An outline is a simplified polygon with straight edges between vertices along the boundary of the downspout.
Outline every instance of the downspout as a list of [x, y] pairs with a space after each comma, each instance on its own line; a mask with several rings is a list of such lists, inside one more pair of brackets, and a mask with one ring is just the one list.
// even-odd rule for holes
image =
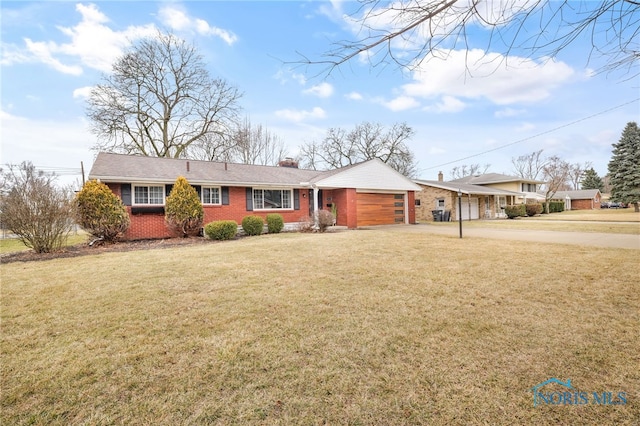
[[318, 213], [318, 197], [319, 191], [316, 185], [314, 183], [312, 186], [313, 190], [313, 194], [314, 212], [313, 216], [314, 226], [313, 224], [314, 229], [319, 229], [318, 216], [317, 211]]
[[405, 224], [409, 224], [409, 211], [410, 205], [409, 207], [408, 191], [406, 191], [404, 195], [404, 205], [406, 206], [404, 210], [405, 210]]

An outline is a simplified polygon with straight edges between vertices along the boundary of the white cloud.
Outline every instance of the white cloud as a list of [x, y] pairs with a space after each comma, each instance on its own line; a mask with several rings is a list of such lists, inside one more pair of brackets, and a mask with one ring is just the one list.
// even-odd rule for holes
[[306, 85], [306, 77], [302, 74], [296, 73], [290, 70], [279, 70], [273, 77], [278, 80], [281, 84], [285, 84], [292, 80], [296, 82], [301, 85]]
[[85, 99], [89, 97], [92, 89], [93, 89], [93, 86], [87, 86], [79, 88], [78, 88], [73, 91], [73, 98], [78, 98]]
[[114, 31], [105, 25], [110, 20], [93, 4], [88, 5], [76, 4], [76, 10], [81, 16], [81, 21], [73, 27], [56, 27], [60, 32], [71, 39], [69, 43], [58, 43], [51, 41], [36, 41], [26, 38], [24, 48], [14, 45], [3, 45], [2, 65], [31, 62], [42, 63], [64, 74], [79, 75], [83, 73], [83, 66], [106, 72], [110, 71], [112, 63], [133, 40], [154, 34], [156, 30], [153, 25], [137, 26], [132, 26], [123, 31]]
[[55, 70], [65, 74], [76, 75], [81, 75], [83, 71], [82, 67], [77, 65], [66, 65], [53, 57], [51, 54], [57, 50], [55, 44], [50, 42], [34, 42], [27, 38], [24, 40], [28, 51], [30, 52], [34, 60], [46, 64]]
[[358, 101], [363, 99], [363, 97], [360, 93], [356, 92], [351, 92], [347, 94], [344, 97], [350, 100]]
[[507, 107], [507, 108], [502, 109], [495, 112], [494, 115], [495, 118], [505, 118], [518, 116], [523, 114], [527, 111], [523, 109], [516, 109]]
[[334, 89], [332, 85], [326, 82], [324, 82], [307, 89], [303, 90], [303, 93], [313, 95], [322, 98], [327, 98], [333, 95]]
[[195, 28], [195, 32], [201, 35], [218, 37], [224, 41], [227, 45], [233, 45], [239, 38], [232, 32], [218, 27], [212, 26], [206, 21], [202, 19], [190, 17], [187, 13], [175, 6], [171, 5], [160, 9], [158, 16], [162, 23], [175, 31], [186, 32], [192, 32]]
[[311, 111], [301, 110], [296, 110], [286, 109], [275, 111], [275, 115], [286, 120], [298, 123], [308, 119], [321, 119], [326, 117], [326, 112], [322, 108], [318, 107], [314, 107]]
[[393, 111], [402, 111], [418, 107], [421, 104], [412, 97], [408, 96], [400, 96], [388, 102], [382, 102], [384, 106]]
[[427, 111], [434, 111], [440, 113], [454, 113], [462, 111], [466, 108], [466, 104], [455, 97], [446, 95], [441, 98], [441, 102], [438, 103], [433, 106], [429, 106], [424, 109]]
[[538, 62], [524, 58], [512, 57], [508, 60], [500, 54], [488, 53], [478, 49], [467, 51], [450, 51], [445, 60], [435, 59], [425, 62], [418, 67], [413, 75], [414, 82], [401, 86], [405, 96], [430, 98], [438, 96], [452, 96], [460, 98], [475, 99], [485, 98], [498, 105], [506, 105], [516, 103], [532, 103], [549, 97], [554, 89], [568, 80], [575, 72], [566, 63], [547, 60]]

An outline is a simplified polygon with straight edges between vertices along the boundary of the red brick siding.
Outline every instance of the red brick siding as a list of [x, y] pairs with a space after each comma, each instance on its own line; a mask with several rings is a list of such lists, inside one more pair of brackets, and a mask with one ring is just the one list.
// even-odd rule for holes
[[[229, 187], [229, 205], [204, 205], [204, 224], [219, 220], [234, 220], [240, 225], [244, 217], [248, 215], [262, 216], [266, 221], [266, 215], [270, 213], [278, 213], [282, 215], [285, 223], [298, 222], [303, 217], [307, 216], [309, 211], [309, 204], [308, 191], [300, 188], [299, 195], [300, 210], [270, 210], [246, 211], [246, 187]], [[131, 214], [131, 207], [127, 207], [131, 220], [131, 225], [125, 235], [125, 239], [138, 239], [167, 238], [172, 236], [166, 226], [163, 214]], [[107, 184], [116, 195], [121, 196], [120, 184]]]
[[415, 224], [416, 222], [415, 198], [415, 192], [413, 191], [409, 191], [408, 194], [408, 223], [411, 224]]
[[592, 199], [583, 199], [579, 200], [571, 200], [571, 209], [574, 210], [587, 210], [596, 208], [600, 208], [600, 202], [596, 202]]

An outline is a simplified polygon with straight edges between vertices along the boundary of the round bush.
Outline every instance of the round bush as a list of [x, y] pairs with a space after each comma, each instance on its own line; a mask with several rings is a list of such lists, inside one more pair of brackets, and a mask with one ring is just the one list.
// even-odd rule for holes
[[543, 209], [541, 204], [537, 203], [529, 203], [531, 204], [526, 204], [526, 212], [527, 216], [532, 217], [538, 214], [541, 214]]
[[330, 212], [326, 210], [319, 210], [316, 212], [316, 216], [318, 227], [319, 232], [325, 232], [326, 229], [334, 224], [335, 219], [334, 215]]
[[264, 222], [263, 218], [259, 216], [247, 216], [243, 218], [242, 223], [242, 227], [245, 234], [250, 236], [261, 235], [263, 230]]
[[284, 226], [284, 220], [281, 214], [273, 213], [267, 215], [266, 218], [267, 223], [268, 233], [279, 233], [283, 230]]
[[96, 180], [89, 180], [77, 194], [75, 199], [76, 207], [76, 219], [79, 225], [86, 231], [92, 235], [110, 242], [114, 241], [123, 234], [128, 228], [130, 224], [129, 216], [125, 207], [120, 199], [111, 190], [107, 185]]
[[208, 238], [216, 240], [229, 240], [235, 237], [237, 230], [237, 223], [232, 220], [222, 220], [208, 223], [204, 229], [205, 234]]
[[166, 222], [170, 229], [184, 237], [198, 235], [201, 228], [204, 216], [204, 210], [199, 197], [194, 187], [192, 187], [184, 177], [178, 177], [165, 203], [165, 216]]

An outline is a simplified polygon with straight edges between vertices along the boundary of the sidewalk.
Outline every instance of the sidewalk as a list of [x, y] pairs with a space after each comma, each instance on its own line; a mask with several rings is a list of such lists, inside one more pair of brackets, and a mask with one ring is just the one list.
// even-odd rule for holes
[[[465, 229], [463, 224], [463, 238], [485, 238], [554, 243], [611, 248], [640, 249], [640, 235], [603, 233], [572, 232], [539, 230], [513, 230], [486, 228], [469, 228]], [[456, 226], [434, 226], [427, 224], [420, 224], [418, 225], [409, 225], [417, 232], [421, 232], [453, 236], [459, 237], [459, 228]]]

